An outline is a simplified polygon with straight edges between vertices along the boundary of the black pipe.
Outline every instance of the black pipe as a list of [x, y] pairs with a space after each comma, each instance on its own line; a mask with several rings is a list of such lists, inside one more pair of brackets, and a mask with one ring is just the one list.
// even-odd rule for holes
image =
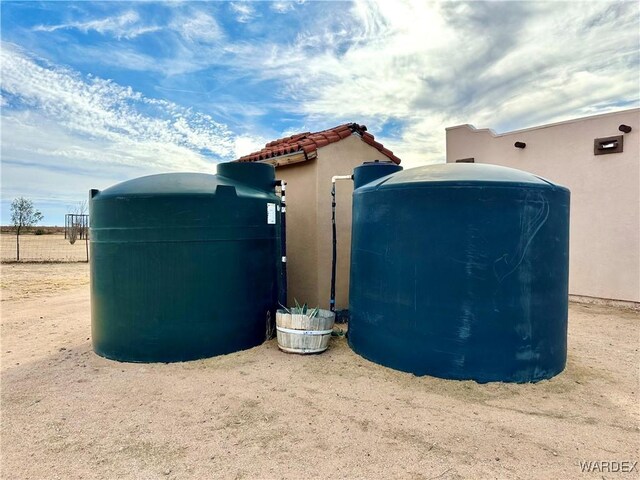
[[86, 254], [86, 258], [87, 264], [89, 261], [89, 240], [88, 229], [85, 225], [84, 229], [85, 233], [85, 244]]
[[336, 193], [335, 182], [333, 182], [331, 191], [332, 199], [332, 264], [331, 277], [330, 300], [330, 311], [335, 312], [335, 296], [336, 274], [337, 248], [336, 214]]

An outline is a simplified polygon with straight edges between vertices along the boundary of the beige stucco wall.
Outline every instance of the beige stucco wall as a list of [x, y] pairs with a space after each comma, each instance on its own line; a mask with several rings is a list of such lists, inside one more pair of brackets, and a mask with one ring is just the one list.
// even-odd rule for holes
[[317, 305], [317, 286], [318, 282], [317, 267], [318, 257], [316, 237], [317, 224], [316, 199], [316, 191], [317, 159], [305, 162], [276, 168], [276, 177], [287, 182], [286, 190], [287, 252], [288, 300], [291, 306], [296, 298], [300, 303], [307, 302], [315, 306]]
[[[488, 129], [478, 130], [468, 125], [453, 127], [446, 129], [447, 162], [474, 156], [476, 163], [491, 163], [528, 171], [565, 186], [571, 189], [570, 294], [627, 301], [640, 302], [640, 108], [497, 135]], [[624, 152], [597, 156], [593, 152], [594, 138], [622, 135], [618, 128], [620, 124], [630, 125], [634, 130], [624, 136]], [[526, 142], [526, 149], [520, 149], [513, 147], [516, 141]]]
[[[286, 181], [287, 215], [288, 297], [290, 305], [296, 299], [314, 306], [329, 308], [332, 250], [331, 199], [331, 178], [336, 175], [351, 175], [355, 167], [367, 161], [388, 159], [376, 149], [363, 142], [357, 135], [352, 136], [318, 149], [316, 159], [276, 168], [276, 177]], [[353, 185], [351, 181], [339, 181], [337, 185], [336, 206], [338, 252], [336, 292], [336, 309], [348, 309], [351, 231], [351, 213]]]
[[[331, 192], [331, 178], [335, 175], [351, 175], [354, 168], [366, 161], [381, 160], [389, 160], [381, 152], [362, 141], [359, 137], [353, 135], [341, 141], [328, 145], [318, 150], [317, 203], [318, 286], [318, 295], [321, 305], [328, 305], [330, 297], [331, 262], [332, 258]], [[353, 185], [352, 181], [338, 181], [336, 191], [336, 223], [338, 248], [336, 275], [336, 309], [348, 309], [352, 211], [352, 201]]]

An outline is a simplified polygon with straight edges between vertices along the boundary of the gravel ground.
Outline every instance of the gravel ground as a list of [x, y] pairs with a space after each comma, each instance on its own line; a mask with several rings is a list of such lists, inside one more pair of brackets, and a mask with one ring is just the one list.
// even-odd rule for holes
[[2, 265], [1, 382], [1, 478], [138, 478], [367, 478], [461, 479], [466, 478], [638, 478], [638, 467], [631, 473], [581, 473], [580, 461], [640, 461], [640, 316], [637, 311], [609, 307], [572, 304], [570, 309], [569, 358], [567, 370], [552, 380], [522, 385], [449, 381], [401, 373], [369, 362], [351, 352], [343, 338], [333, 338], [328, 352], [318, 356], [299, 356], [280, 353], [274, 340], [244, 352], [205, 360], [173, 364], [124, 364], [100, 358], [91, 351], [88, 270], [87, 264], [58, 264], [50, 265]]

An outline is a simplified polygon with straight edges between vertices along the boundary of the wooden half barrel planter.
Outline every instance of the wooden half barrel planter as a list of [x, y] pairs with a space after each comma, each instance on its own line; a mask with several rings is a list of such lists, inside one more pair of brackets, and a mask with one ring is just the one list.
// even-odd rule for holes
[[319, 353], [326, 350], [332, 333], [335, 320], [335, 313], [328, 310], [319, 309], [316, 315], [312, 317], [305, 314], [288, 313], [284, 310], [278, 310], [276, 314], [276, 323], [277, 337], [279, 348], [285, 352], [303, 354]]

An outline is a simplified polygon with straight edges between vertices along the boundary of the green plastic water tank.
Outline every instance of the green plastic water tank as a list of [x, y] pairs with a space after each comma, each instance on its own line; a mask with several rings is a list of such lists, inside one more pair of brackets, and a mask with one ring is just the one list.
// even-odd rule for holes
[[218, 165], [218, 175], [183, 173], [154, 175], [127, 181], [102, 191], [92, 190], [90, 204], [92, 338], [95, 353], [119, 361], [145, 362], [170, 362], [209, 357], [249, 348], [261, 344], [277, 306], [280, 268], [280, 200], [275, 194], [273, 167], [265, 164], [227, 163]]

